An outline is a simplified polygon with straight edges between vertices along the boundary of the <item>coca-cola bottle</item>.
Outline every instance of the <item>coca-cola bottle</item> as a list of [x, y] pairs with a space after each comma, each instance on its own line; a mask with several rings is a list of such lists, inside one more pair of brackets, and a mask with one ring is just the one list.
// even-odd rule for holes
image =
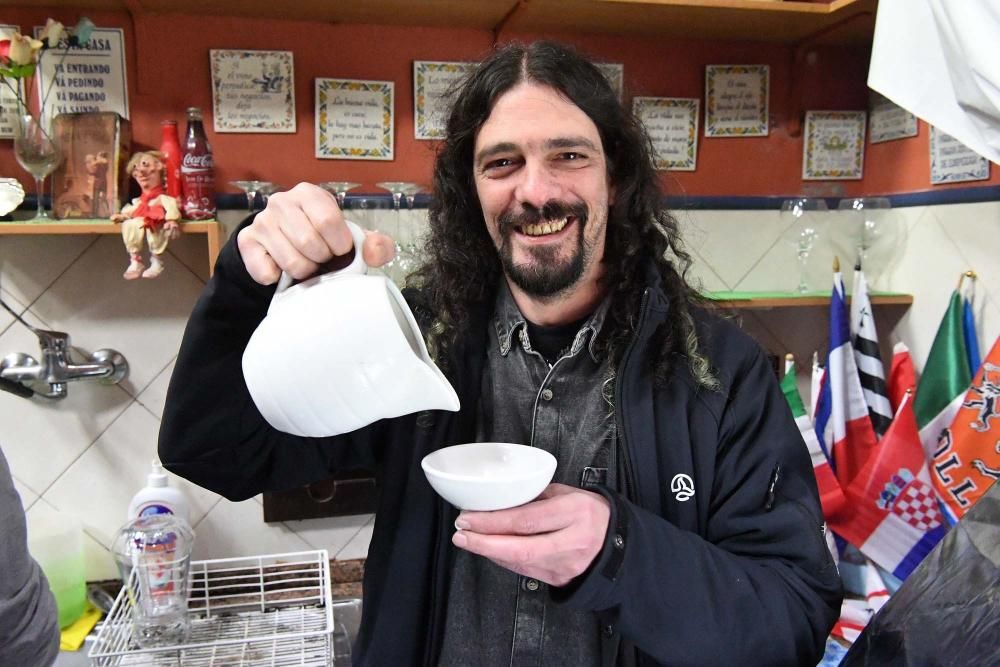
[[182, 189], [180, 170], [182, 158], [182, 153], [179, 141], [177, 122], [173, 120], [161, 121], [161, 138], [160, 151], [163, 155], [166, 177], [166, 193], [180, 202]]
[[181, 166], [181, 173], [183, 193], [182, 213], [185, 218], [191, 220], [201, 220], [213, 218], [216, 212], [214, 180], [214, 167], [212, 150], [205, 133], [200, 109], [196, 107], [187, 108], [188, 123]]

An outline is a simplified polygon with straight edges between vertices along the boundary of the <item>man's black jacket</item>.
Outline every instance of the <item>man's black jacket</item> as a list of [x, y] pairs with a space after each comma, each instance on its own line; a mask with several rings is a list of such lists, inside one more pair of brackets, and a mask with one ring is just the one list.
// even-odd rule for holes
[[[652, 383], [654, 331], [669, 317], [668, 302], [651, 275], [636, 333], [619, 369], [615, 396], [621, 488], [603, 491], [612, 503], [612, 515], [603, 550], [589, 570], [566, 588], [552, 591], [561, 602], [596, 613], [601, 622], [605, 662], [684, 665], [816, 665], [841, 606], [840, 580], [825, 543], [822, 518], [810, 457], [761, 349], [732, 324], [703, 312], [696, 315], [702, 345], [724, 385], [720, 392], [698, 388], [682, 363], [661, 388]], [[265, 314], [273, 290], [251, 281], [232, 239], [224, 248], [215, 271], [189, 321], [170, 384], [159, 437], [159, 456], [169, 470], [232, 500], [245, 500], [263, 491], [293, 488], [354, 468], [376, 469], [383, 489], [365, 569], [363, 619], [355, 653], [356, 665], [435, 665], [443, 633], [456, 511], [434, 494], [420, 467], [422, 457], [440, 447], [474, 440], [476, 408], [485, 356], [486, 326], [493, 304], [485, 304], [473, 317], [474, 327], [453, 349], [450, 378], [463, 404], [460, 412], [426, 412], [379, 422], [351, 434], [330, 438], [302, 438], [274, 431], [257, 412], [243, 381], [240, 358], [250, 336]]]

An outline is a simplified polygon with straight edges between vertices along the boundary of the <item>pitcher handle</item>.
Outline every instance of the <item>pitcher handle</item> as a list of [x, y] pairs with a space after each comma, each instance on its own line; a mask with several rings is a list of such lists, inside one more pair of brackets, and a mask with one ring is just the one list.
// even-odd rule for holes
[[[364, 262], [362, 249], [365, 238], [364, 230], [355, 223], [349, 220], [345, 220], [354, 242], [355, 255], [351, 263], [347, 266], [330, 273], [335, 274], [346, 274], [350, 273], [363, 275], [368, 273], [369, 266]], [[283, 271], [277, 284], [275, 296], [277, 296], [293, 284], [294, 278], [288, 273]]]

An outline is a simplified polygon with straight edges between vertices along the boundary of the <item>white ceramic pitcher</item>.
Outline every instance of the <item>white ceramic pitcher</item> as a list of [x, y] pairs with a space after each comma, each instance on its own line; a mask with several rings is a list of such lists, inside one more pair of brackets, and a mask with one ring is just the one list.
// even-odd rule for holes
[[281, 431], [299, 436], [322, 437], [349, 432], [382, 419], [433, 409], [457, 411], [460, 403], [452, 386], [430, 358], [416, 322], [397, 287], [384, 276], [369, 274], [360, 250], [365, 234], [355, 223], [347, 222], [354, 240], [355, 256], [349, 267], [317, 276], [290, 287], [292, 278], [283, 273], [266, 316], [250, 338], [242, 360], [245, 381], [255, 405], [270, 425]]

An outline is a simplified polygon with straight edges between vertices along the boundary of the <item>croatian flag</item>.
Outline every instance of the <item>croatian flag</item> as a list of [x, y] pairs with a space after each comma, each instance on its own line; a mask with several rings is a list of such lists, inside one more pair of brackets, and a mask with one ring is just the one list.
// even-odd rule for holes
[[905, 579], [946, 533], [922, 447], [913, 407], [912, 396], [907, 394], [889, 429], [881, 441], [878, 448], [844, 491], [855, 512], [851, 522], [841, 529], [841, 536], [859, 548], [861, 552], [881, 567], [900, 579]]
[[830, 313], [830, 344], [816, 412], [815, 427], [822, 449], [830, 459], [840, 485], [846, 488], [865, 464], [877, 443], [859, 377], [849, 331], [849, 321], [841, 272], [837, 270], [834, 274]]

